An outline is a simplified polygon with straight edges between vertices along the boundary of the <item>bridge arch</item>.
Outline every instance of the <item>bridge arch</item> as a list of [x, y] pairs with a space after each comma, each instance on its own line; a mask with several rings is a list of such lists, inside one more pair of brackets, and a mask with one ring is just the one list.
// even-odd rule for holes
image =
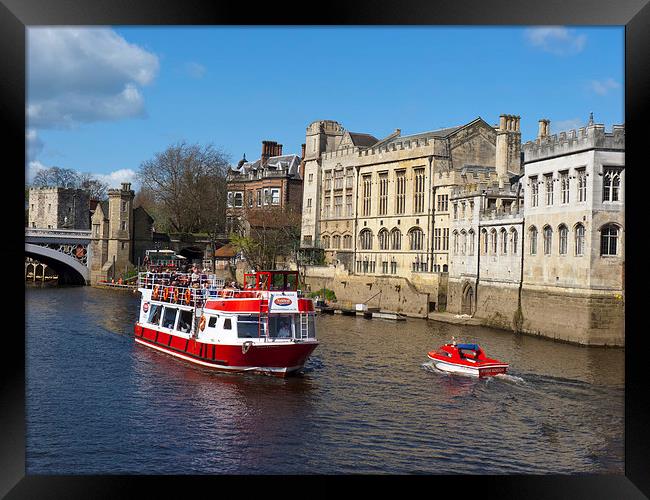
[[83, 284], [88, 284], [90, 280], [89, 268], [74, 258], [56, 250], [35, 244], [25, 243], [25, 254], [38, 260], [44, 262], [60, 272], [60, 276], [63, 274], [67, 275], [68, 280], [74, 283]]

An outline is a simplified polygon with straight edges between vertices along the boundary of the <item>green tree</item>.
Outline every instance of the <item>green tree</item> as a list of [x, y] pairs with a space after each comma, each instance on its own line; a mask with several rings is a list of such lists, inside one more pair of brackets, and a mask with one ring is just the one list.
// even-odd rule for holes
[[286, 265], [289, 261], [296, 261], [296, 254], [300, 240], [300, 226], [301, 214], [290, 208], [267, 206], [262, 208], [247, 209], [242, 219], [230, 234], [230, 242], [238, 249], [251, 267], [257, 270], [275, 270], [281, 262]]

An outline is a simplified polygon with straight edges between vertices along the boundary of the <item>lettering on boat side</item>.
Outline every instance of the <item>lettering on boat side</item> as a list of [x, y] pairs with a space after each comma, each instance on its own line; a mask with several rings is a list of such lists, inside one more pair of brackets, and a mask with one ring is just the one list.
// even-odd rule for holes
[[279, 306], [287, 306], [292, 304], [292, 300], [290, 298], [284, 297], [279, 297], [274, 300], [274, 304], [278, 305]]

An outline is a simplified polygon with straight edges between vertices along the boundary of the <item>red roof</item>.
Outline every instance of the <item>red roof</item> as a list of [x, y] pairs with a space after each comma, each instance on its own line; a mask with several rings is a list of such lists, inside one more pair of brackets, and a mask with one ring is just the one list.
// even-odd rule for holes
[[215, 257], [230, 258], [235, 256], [238, 252], [235, 246], [231, 244], [227, 244], [223, 246], [216, 250], [214, 255]]

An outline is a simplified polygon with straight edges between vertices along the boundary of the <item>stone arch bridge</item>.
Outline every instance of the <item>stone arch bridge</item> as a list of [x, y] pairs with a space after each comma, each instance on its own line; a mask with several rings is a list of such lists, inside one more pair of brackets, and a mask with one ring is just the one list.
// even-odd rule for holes
[[34, 228], [25, 228], [25, 255], [46, 264], [55, 270], [59, 276], [59, 284], [89, 284], [90, 280], [91, 245], [91, 230], [46, 229]]

